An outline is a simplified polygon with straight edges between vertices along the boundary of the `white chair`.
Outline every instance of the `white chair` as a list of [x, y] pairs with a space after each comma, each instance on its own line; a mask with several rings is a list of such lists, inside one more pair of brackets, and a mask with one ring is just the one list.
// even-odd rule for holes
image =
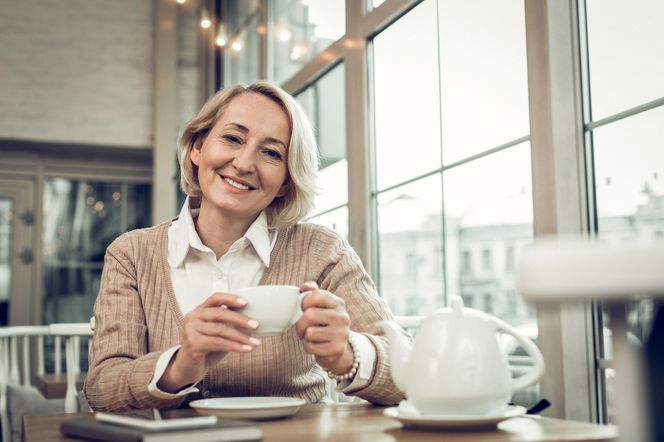
[[[76, 375], [80, 373], [79, 356], [80, 336], [91, 336], [94, 325], [94, 320], [89, 323], [65, 324], [53, 324], [49, 326], [20, 326], [0, 327], [0, 423], [2, 427], [2, 441], [11, 441], [11, 423], [9, 417], [11, 410], [8, 409], [8, 386], [33, 387], [32, 382], [33, 376], [40, 377], [45, 375], [44, 348], [46, 337], [53, 337], [54, 349], [54, 372], [59, 375], [62, 371], [62, 357], [61, 352], [62, 342], [64, 337], [65, 353], [66, 393], [63, 412], [70, 413], [79, 411], [76, 390]], [[33, 371], [31, 361], [34, 353], [36, 357], [36, 366]]]
[[571, 238], [542, 238], [524, 250], [516, 279], [517, 287], [525, 299], [538, 303], [581, 302], [591, 300], [607, 302], [611, 321], [614, 366], [616, 370], [617, 418], [620, 429], [620, 441], [650, 441], [655, 436], [651, 432], [651, 411], [647, 403], [648, 396], [644, 378], [643, 354], [630, 337], [626, 315], [626, 303], [647, 296], [664, 298], [664, 273], [661, 266], [664, 261], [664, 240], [615, 244], [605, 244], [591, 238], [579, 237]]

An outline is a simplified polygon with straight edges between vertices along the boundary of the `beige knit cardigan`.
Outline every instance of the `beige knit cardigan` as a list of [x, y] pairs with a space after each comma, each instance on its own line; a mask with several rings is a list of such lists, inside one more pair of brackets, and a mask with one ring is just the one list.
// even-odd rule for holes
[[[147, 389], [159, 357], [165, 350], [180, 343], [183, 335], [183, 318], [174, 294], [167, 257], [167, 238], [170, 221], [151, 228], [132, 231], [119, 237], [107, 249], [99, 293], [94, 308], [96, 327], [90, 351], [89, 368], [84, 389], [89, 404], [96, 410], [119, 410], [133, 408], [173, 408], [186, 405], [189, 401], [203, 397], [244, 396], [285, 396], [302, 398], [310, 402], [318, 402], [325, 397], [326, 375], [305, 350], [293, 327], [280, 336], [264, 337], [260, 346], [247, 354], [230, 353], [212, 368], [197, 386], [201, 392], [171, 399], [155, 398]], [[390, 375], [387, 342], [376, 323], [393, 318], [387, 304], [377, 295], [375, 287], [358, 257], [346, 241], [329, 229], [313, 224], [299, 224], [280, 231], [270, 257], [271, 265], [264, 273], [259, 284], [275, 284], [298, 285], [306, 281], [317, 281], [320, 287], [344, 298], [351, 321], [351, 329], [366, 335], [377, 351], [370, 383], [362, 389], [349, 393], [378, 404], [395, 404], [404, 398], [394, 385]]]

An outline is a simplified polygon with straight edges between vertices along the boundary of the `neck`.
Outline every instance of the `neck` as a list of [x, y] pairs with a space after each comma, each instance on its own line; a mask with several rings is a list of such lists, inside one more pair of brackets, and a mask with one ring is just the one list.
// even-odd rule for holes
[[202, 199], [198, 218], [194, 221], [197, 232], [202, 242], [214, 252], [217, 259], [224, 255], [235, 241], [242, 237], [257, 217], [249, 218], [243, 218], [231, 217], [208, 202], [204, 199]]

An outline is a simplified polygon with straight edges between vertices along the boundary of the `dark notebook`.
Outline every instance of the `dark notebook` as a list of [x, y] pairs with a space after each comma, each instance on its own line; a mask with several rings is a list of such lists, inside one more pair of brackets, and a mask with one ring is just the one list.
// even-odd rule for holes
[[262, 437], [262, 431], [259, 425], [249, 422], [233, 420], [220, 420], [215, 424], [208, 427], [189, 429], [180, 429], [151, 431], [102, 422], [91, 418], [76, 418], [62, 422], [60, 431], [67, 436], [97, 441], [120, 442], [168, 442], [172, 441], [201, 442], [246, 441], [260, 441]]

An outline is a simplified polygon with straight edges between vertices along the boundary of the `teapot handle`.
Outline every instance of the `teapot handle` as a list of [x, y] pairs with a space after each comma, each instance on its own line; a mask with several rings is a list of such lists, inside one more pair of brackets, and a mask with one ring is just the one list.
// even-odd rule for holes
[[533, 367], [520, 377], [512, 380], [511, 385], [511, 393], [524, 388], [536, 383], [544, 373], [545, 369], [545, 365], [543, 355], [537, 346], [530, 340], [517, 331], [514, 327], [495, 317], [490, 318], [496, 323], [497, 329], [500, 332], [512, 335], [517, 340], [532, 359], [533, 361]]

